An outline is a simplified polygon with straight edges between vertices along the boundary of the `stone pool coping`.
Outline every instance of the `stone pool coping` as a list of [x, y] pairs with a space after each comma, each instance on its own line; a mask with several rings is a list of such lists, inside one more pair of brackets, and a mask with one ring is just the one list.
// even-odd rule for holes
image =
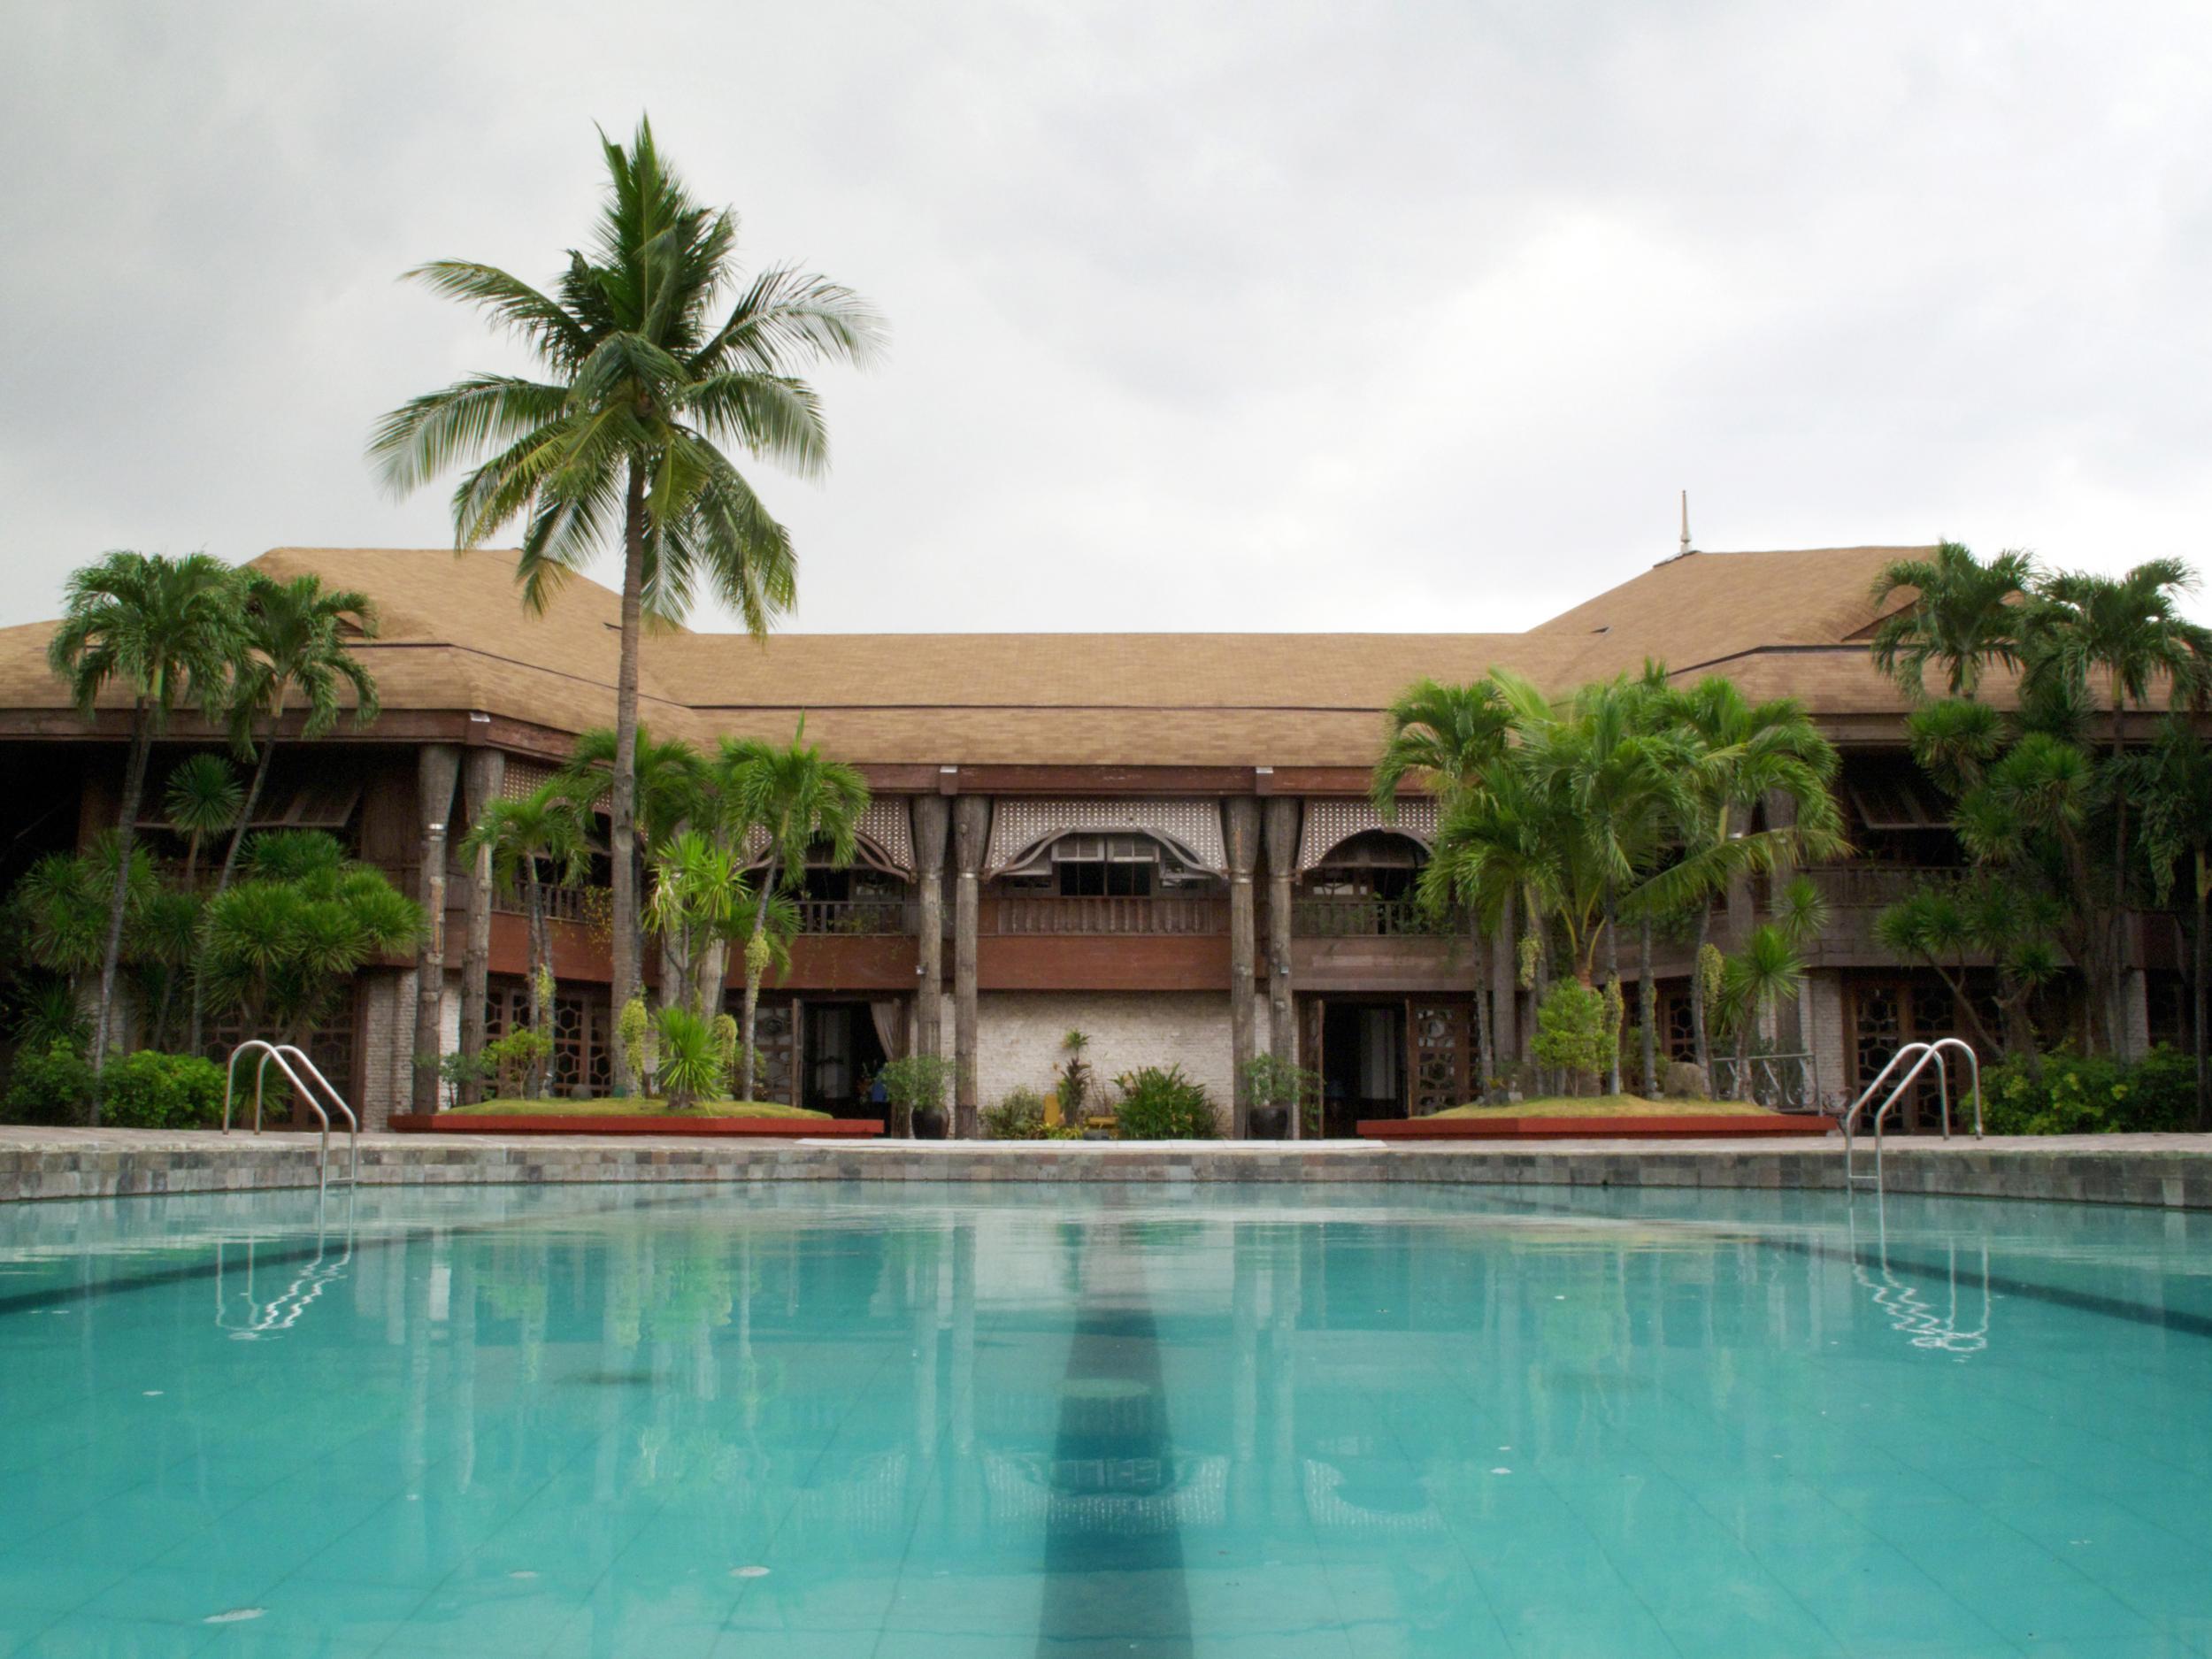
[[[1780, 1143], [1751, 1140], [1417, 1143], [1158, 1143], [718, 1141], [649, 1137], [430, 1137], [368, 1133], [359, 1141], [364, 1185], [823, 1180], [1232, 1182], [1357, 1182], [1842, 1190], [1840, 1140]], [[2212, 1210], [2212, 1135], [2117, 1135], [2005, 1139], [1896, 1137], [1888, 1141], [1888, 1191], [1893, 1194], [1956, 1195]], [[316, 1185], [316, 1137], [294, 1132], [252, 1134], [0, 1126], [0, 1202], [309, 1187]], [[342, 1169], [342, 1141], [333, 1148], [334, 1174]]]

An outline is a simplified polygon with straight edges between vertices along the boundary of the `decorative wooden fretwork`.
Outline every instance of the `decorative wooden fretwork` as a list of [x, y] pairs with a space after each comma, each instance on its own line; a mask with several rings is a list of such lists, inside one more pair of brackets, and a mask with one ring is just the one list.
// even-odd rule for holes
[[[756, 1009], [755, 1041], [759, 1057], [754, 1095], [758, 1101], [796, 1104], [793, 1093], [797, 1041], [796, 1006], [789, 1001], [775, 1002], [762, 1001]], [[733, 994], [729, 1000], [731, 1011], [742, 1021], [742, 994]]]
[[1426, 848], [1432, 846], [1437, 827], [1437, 803], [1432, 796], [1417, 795], [1399, 800], [1395, 823], [1386, 823], [1372, 803], [1363, 799], [1317, 799], [1306, 802], [1302, 817], [1297, 868], [1301, 875], [1325, 862], [1333, 849], [1357, 835], [1379, 830], [1400, 833]]
[[546, 763], [521, 758], [511, 755], [505, 759], [503, 770], [500, 795], [503, 800], [518, 803], [526, 801], [555, 776], [557, 768]]
[[1471, 1005], [1466, 1002], [1417, 1001], [1409, 1009], [1409, 1042], [1411, 1062], [1411, 1113], [1417, 1117], [1468, 1103], [1474, 1096], [1475, 1044], [1473, 1039]]
[[1227, 874], [1219, 804], [1213, 800], [1079, 799], [1002, 799], [995, 805], [984, 871], [987, 878], [1026, 863], [1043, 844], [1071, 831], [1146, 833], [1162, 841], [1185, 865], [1218, 876]]
[[[870, 800], [856, 826], [856, 866], [869, 866], [907, 879], [912, 879], [914, 863], [909, 805], [906, 797], [892, 796]], [[756, 826], [747, 833], [742, 850], [749, 866], [764, 860], [769, 841], [765, 832]], [[827, 842], [820, 842], [810, 862], [826, 865]]]
[[[551, 1020], [553, 1049], [547, 1081], [548, 1093], [561, 1096], [603, 1095], [611, 1086], [611, 1048], [614, 1038], [612, 1014], [605, 997], [556, 992]], [[495, 1040], [527, 1022], [528, 992], [519, 979], [499, 979], [489, 987], [486, 1007], [486, 1039]]]

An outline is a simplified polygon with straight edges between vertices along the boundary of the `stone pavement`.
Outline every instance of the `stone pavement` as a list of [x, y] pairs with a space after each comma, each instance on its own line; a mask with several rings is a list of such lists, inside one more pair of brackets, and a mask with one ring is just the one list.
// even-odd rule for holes
[[[1833, 1189], [1843, 1187], [1841, 1141], [1565, 1141], [1509, 1144], [1106, 1142], [709, 1141], [672, 1137], [442, 1137], [366, 1133], [358, 1143], [363, 1184], [845, 1180], [1224, 1182], [1341, 1182]], [[2046, 1138], [1893, 1137], [1887, 1143], [1888, 1192], [2212, 1209], [2212, 1135], [2116, 1135]], [[302, 1133], [233, 1133], [0, 1126], [0, 1201], [314, 1187], [317, 1177], [316, 1136]], [[332, 1139], [332, 1174], [342, 1173], [347, 1155], [342, 1136]]]

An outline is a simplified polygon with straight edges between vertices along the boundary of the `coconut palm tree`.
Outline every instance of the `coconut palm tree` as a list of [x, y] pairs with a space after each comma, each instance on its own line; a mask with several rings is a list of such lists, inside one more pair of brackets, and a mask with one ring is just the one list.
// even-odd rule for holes
[[[220, 896], [231, 885], [243, 841], [264, 794], [282, 720], [296, 695], [306, 710], [301, 735], [312, 739], [334, 728], [342, 712], [343, 693], [351, 692], [357, 726], [373, 722], [381, 707], [373, 678], [348, 649], [347, 636], [374, 638], [378, 619], [368, 596], [354, 590], [326, 590], [319, 575], [308, 572], [283, 581], [254, 571], [243, 577], [247, 649], [235, 672], [230, 709], [233, 747], [241, 756], [254, 755], [257, 760], [211, 896]], [[187, 1038], [191, 1053], [200, 1051], [205, 997], [196, 979]]]
[[[855, 769], [824, 757], [818, 747], [804, 744], [803, 716], [791, 744], [779, 748], [753, 740], [724, 740], [720, 767], [729, 781], [726, 811], [761, 838], [764, 853], [756, 891], [762, 895], [773, 894], [780, 882], [795, 888], [803, 879], [810, 850], [818, 841], [827, 841], [830, 858], [836, 864], [849, 864], [854, 856], [857, 826], [870, 799], [866, 785]], [[741, 1099], [750, 1100], [756, 1078], [755, 1032], [759, 987], [772, 951], [766, 935], [771, 911], [767, 904], [755, 904], [745, 956], [745, 994], [741, 1027]]]
[[1876, 666], [1916, 699], [1924, 694], [1924, 672], [1932, 663], [1945, 668], [1949, 695], [1972, 699], [1985, 667], [1993, 662], [2017, 668], [2023, 663], [2023, 602], [2038, 580], [2034, 559], [2025, 551], [2006, 550], [1985, 565], [1962, 543], [1941, 541], [1931, 558], [1898, 560], [1886, 565], [1872, 586], [1871, 599], [1880, 607], [1904, 588], [1913, 590], [1913, 603], [1879, 620], [1871, 637]]
[[170, 557], [118, 550], [72, 574], [65, 589], [64, 616], [49, 645], [49, 666], [67, 683], [79, 710], [89, 718], [100, 692], [113, 681], [126, 687], [132, 695], [131, 737], [117, 826], [117, 863], [111, 885], [89, 1060], [96, 1077], [104, 1065], [111, 1029], [115, 976], [127, 909], [127, 875], [152, 741], [180, 705], [195, 703], [211, 718], [223, 705], [243, 648], [237, 578], [233, 569], [204, 553]]
[[[1417, 779], [1443, 804], [1481, 784], [1485, 776], [1502, 763], [1515, 718], [1515, 706], [1499, 680], [1489, 678], [1465, 685], [1447, 685], [1424, 677], [1401, 695], [1385, 712], [1386, 741], [1371, 781], [1371, 798], [1385, 822], [1395, 822], [1398, 789], [1408, 778]], [[1475, 998], [1479, 1094], [1494, 1076], [1491, 956], [1486, 946], [1498, 917], [1470, 907], [1467, 913], [1478, 980]]]
[[[552, 979], [552, 951], [544, 901], [546, 885], [565, 886], [580, 880], [588, 866], [590, 847], [579, 810], [555, 784], [549, 784], [522, 801], [499, 800], [488, 803], [461, 843], [460, 852], [471, 860], [488, 849], [495, 878], [507, 891], [518, 892], [524, 902], [528, 949], [527, 1017], [530, 1031], [544, 1034], [547, 1028], [546, 995]], [[542, 1087], [542, 1061], [534, 1062], [525, 1086], [526, 1098], [536, 1098]]]
[[629, 147], [601, 139], [610, 184], [590, 252], [573, 251], [551, 295], [488, 265], [438, 261], [408, 273], [442, 296], [477, 306], [533, 353], [542, 378], [482, 373], [408, 402], [378, 425], [369, 452], [390, 487], [406, 493], [454, 465], [470, 465], [452, 501], [457, 547], [472, 548], [513, 522], [525, 526], [518, 576], [526, 608], [539, 611], [562, 580], [618, 538], [623, 567], [611, 801], [615, 1006], [626, 1005], [641, 979], [634, 755], [638, 738], [639, 650], [645, 616], [680, 619], [703, 584], [760, 635], [795, 600], [792, 541], [725, 452], [726, 445], [811, 477], [826, 466], [826, 434], [817, 395], [794, 371], [814, 361], [866, 363], [880, 345], [881, 322], [853, 292], [822, 277], [772, 266], [742, 285], [726, 313], [718, 300], [737, 280], [734, 215], [702, 206], [664, 159], [645, 120]]

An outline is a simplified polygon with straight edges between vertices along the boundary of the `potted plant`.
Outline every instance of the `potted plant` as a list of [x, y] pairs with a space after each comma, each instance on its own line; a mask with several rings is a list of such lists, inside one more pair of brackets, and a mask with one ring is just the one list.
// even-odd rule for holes
[[950, 1062], [937, 1055], [914, 1055], [887, 1062], [876, 1076], [892, 1108], [891, 1131], [895, 1134], [905, 1126], [915, 1139], [944, 1139], [949, 1122], [943, 1102], [953, 1069]]
[[1241, 1079], [1250, 1102], [1248, 1129], [1250, 1139], [1281, 1140], [1288, 1138], [1293, 1110], [1319, 1098], [1320, 1080], [1317, 1075], [1271, 1053], [1256, 1054], [1241, 1067]]

